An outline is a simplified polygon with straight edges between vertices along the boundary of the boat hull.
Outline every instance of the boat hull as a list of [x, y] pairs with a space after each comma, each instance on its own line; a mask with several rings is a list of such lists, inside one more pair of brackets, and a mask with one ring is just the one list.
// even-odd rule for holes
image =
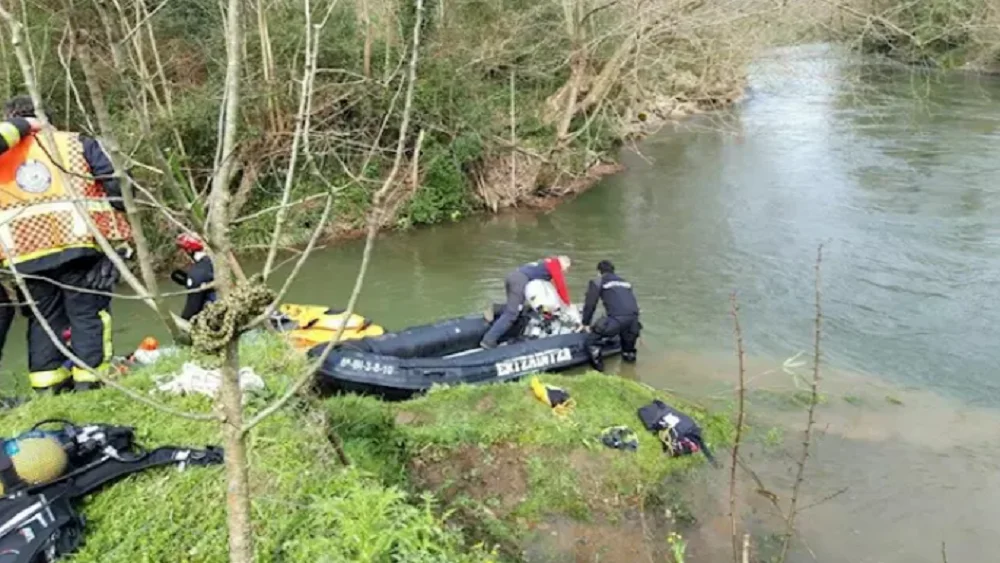
[[[434, 385], [479, 384], [511, 381], [532, 373], [560, 371], [589, 363], [585, 333], [574, 333], [527, 340], [516, 340], [522, 321], [517, 322], [501, 341], [502, 345], [492, 349], [480, 349], [477, 345], [491, 324], [481, 315], [470, 315], [384, 335], [347, 342], [333, 350], [320, 367], [317, 375], [320, 388], [328, 392], [343, 391], [375, 395], [388, 399], [405, 399], [427, 391]], [[601, 342], [604, 357], [620, 353], [620, 341], [615, 337]], [[316, 357], [322, 353], [324, 346], [320, 345], [309, 351], [310, 356]]]

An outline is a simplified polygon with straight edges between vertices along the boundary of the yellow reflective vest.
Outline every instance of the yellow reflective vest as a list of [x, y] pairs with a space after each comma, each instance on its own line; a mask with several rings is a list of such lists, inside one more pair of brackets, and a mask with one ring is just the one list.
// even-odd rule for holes
[[[114, 209], [107, 199], [107, 195], [100, 183], [94, 180], [84, 156], [84, 149], [79, 134], [58, 131], [53, 133], [57, 149], [62, 157], [54, 162], [35, 135], [29, 136], [0, 156], [0, 241], [0, 260], [5, 267], [12, 262], [17, 265], [48, 257], [70, 249], [99, 249], [95, 238], [72, 200], [72, 194], [62, 180], [72, 183], [77, 196], [83, 199], [84, 205], [100, 231], [111, 243], [127, 241], [131, 238], [131, 229], [124, 213]], [[56, 163], [62, 163], [64, 173], [60, 174]]]

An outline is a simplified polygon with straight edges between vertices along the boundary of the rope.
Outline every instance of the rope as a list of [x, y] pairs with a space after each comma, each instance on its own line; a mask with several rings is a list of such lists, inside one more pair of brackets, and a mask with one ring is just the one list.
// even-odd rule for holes
[[248, 323], [262, 313], [275, 298], [276, 293], [264, 284], [261, 274], [256, 274], [244, 283], [240, 283], [224, 298], [209, 304], [191, 320], [191, 333], [193, 354], [205, 367], [216, 367], [221, 365], [222, 354], [227, 344], [237, 338]]

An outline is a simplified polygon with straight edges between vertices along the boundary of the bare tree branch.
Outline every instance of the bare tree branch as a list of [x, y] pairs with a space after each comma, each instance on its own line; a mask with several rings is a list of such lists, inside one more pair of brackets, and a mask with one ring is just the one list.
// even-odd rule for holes
[[739, 308], [735, 292], [731, 296], [731, 313], [733, 318], [738, 364], [738, 374], [737, 415], [736, 434], [733, 446], [730, 473], [729, 496], [731, 527], [731, 534], [734, 562], [739, 563], [740, 555], [738, 540], [738, 532], [736, 504], [736, 471], [744, 424], [745, 412], [744, 408], [745, 390], [745, 373], [743, 339], [739, 319]]
[[804, 474], [812, 438], [812, 432], [815, 422], [815, 410], [819, 400], [818, 386], [820, 381], [821, 326], [822, 322], [821, 295], [821, 270], [823, 245], [820, 244], [817, 251], [817, 257], [815, 265], [815, 308], [814, 359], [813, 375], [810, 385], [810, 400], [807, 415], [807, 423], [805, 428], [801, 455], [797, 462], [798, 467], [787, 514], [785, 536], [783, 540], [779, 562], [785, 561], [794, 530], [794, 523], [797, 513], [798, 496], [804, 479]]
[[420, 27], [423, 20], [424, 0], [415, 0], [415, 20], [407, 80], [406, 95], [393, 165], [381, 188], [375, 193], [368, 219], [366, 241], [362, 256], [362, 260], [355, 283], [340, 325], [333, 339], [329, 341], [320, 356], [311, 363], [295, 383], [275, 402], [263, 409], [244, 426], [243, 433], [247, 432], [276, 411], [280, 409], [315, 377], [315, 373], [340, 341], [349, 319], [352, 315], [363, 285], [375, 238], [382, 221], [384, 211], [383, 204], [392, 188], [396, 185], [396, 177], [400, 168], [411, 118], [419, 52]]

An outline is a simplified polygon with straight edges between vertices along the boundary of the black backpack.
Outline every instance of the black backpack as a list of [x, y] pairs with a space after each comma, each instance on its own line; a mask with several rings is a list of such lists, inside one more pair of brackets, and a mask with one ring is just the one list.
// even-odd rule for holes
[[715, 460], [702, 438], [701, 429], [691, 417], [657, 399], [650, 404], [638, 409], [638, 415], [646, 428], [659, 436], [666, 450], [673, 456], [687, 455], [701, 451], [713, 466], [717, 465]]
[[[62, 444], [69, 460], [69, 471], [49, 483], [25, 484], [15, 472], [10, 458], [0, 446], [0, 477], [6, 494], [0, 498], [0, 563], [50, 563], [76, 551], [83, 543], [85, 520], [74, 508], [74, 501], [120, 478], [152, 467], [172, 464], [211, 465], [223, 462], [223, 450], [210, 446], [203, 450], [169, 447], [146, 451], [134, 442], [134, 428], [101, 424], [78, 426], [64, 420], [50, 420], [39, 423], [18, 438], [45, 436], [56, 439]], [[61, 424], [59, 430], [41, 430], [41, 426], [53, 423]]]

